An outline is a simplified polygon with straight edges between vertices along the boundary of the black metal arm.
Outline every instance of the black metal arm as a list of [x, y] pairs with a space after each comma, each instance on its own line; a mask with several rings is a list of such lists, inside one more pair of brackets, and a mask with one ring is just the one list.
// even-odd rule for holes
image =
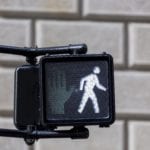
[[82, 44], [72, 45], [71, 44], [67, 46], [50, 47], [38, 48], [39, 47], [32, 48], [32, 47], [30, 48], [26, 47], [22, 48], [24, 47], [20, 47], [8, 46], [0, 45], [0, 53], [5, 53], [9, 54], [22, 55], [28, 57], [35, 57], [47, 54], [67, 54], [65, 53], [71, 54], [75, 53], [80, 54], [85, 54], [87, 52], [87, 48], [86, 44]]
[[89, 132], [87, 128], [83, 127], [74, 127], [73, 129], [69, 130], [43, 130], [45, 131], [41, 130], [42, 131], [38, 130], [33, 130], [32, 132], [28, 132], [28, 130], [22, 130], [6, 129], [0, 129], [0, 136], [8, 137], [23, 138], [31, 138], [35, 139], [44, 138], [70, 138], [74, 139], [79, 138], [88, 138], [89, 134]]
[[35, 140], [38, 140], [40, 138], [63, 138], [80, 139], [84, 139], [89, 137], [89, 130], [87, 128], [83, 127], [75, 127], [70, 130], [40, 130], [42, 131], [38, 130], [29, 131], [27, 130], [23, 131], [19, 130], [7, 129], [0, 129], [0, 136], [9, 137], [20, 138], [24, 138], [25, 142], [29, 145], [30, 145], [34, 144]]
[[87, 51], [87, 45], [85, 44], [81, 44], [71, 45], [71, 44], [67, 46], [50, 47], [39, 48], [37, 47], [22, 47], [8, 46], [0, 45], [0, 53], [12, 54], [17, 55], [21, 55], [26, 57], [26, 61], [31, 64], [36, 64], [37, 60], [36, 59], [37, 56], [39, 56], [47, 54], [51, 55], [54, 54], [85, 54]]

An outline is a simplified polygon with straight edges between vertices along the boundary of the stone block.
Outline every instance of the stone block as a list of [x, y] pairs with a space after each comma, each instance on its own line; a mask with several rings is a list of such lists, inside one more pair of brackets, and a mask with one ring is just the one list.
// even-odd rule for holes
[[[0, 19], [0, 45], [14, 46], [19, 47], [25, 47], [30, 46], [31, 42], [30, 36], [31, 37], [30, 29], [31, 23], [30, 25], [30, 20], [26, 20], [6, 19]], [[26, 59], [24, 57], [16, 55], [0, 54], [0, 65], [5, 64], [9, 65], [7, 66], [14, 64], [21, 62], [22, 62]]]
[[129, 25], [129, 43], [129, 65], [132, 67], [141, 67], [142, 70], [142, 67], [148, 67], [150, 64], [150, 49], [149, 51], [150, 45], [150, 24], [146, 24], [138, 23], [137, 24], [133, 23]]
[[134, 114], [138, 115], [139, 114], [150, 114], [150, 96], [149, 92], [150, 86], [150, 73], [148, 72], [139, 72], [127, 71], [129, 72], [122, 71], [119, 71], [115, 72], [115, 84], [116, 92], [115, 90], [116, 96], [116, 109], [117, 113], [124, 114]]
[[136, 0], [126, 0], [122, 1], [118, 0], [84, 0], [83, 3], [84, 8], [83, 11], [85, 16], [93, 15], [106, 16], [125, 16], [141, 16], [141, 17], [145, 16], [149, 16], [150, 14], [150, 5], [149, 1], [145, 0], [140, 0], [142, 1]]
[[68, 22], [62, 21], [38, 21], [36, 25], [36, 29], [37, 39], [36, 38], [37, 45], [42, 46], [56, 46], [72, 44], [86, 43], [88, 45], [89, 53], [95, 53], [99, 54], [105, 51], [113, 55], [115, 62], [118, 65], [122, 65], [124, 61], [124, 38], [123, 32], [124, 28], [123, 24], [119, 23], [115, 23], [97, 22], [99, 23], [93, 22], [89, 22], [69, 21]]
[[128, 129], [129, 133], [128, 131], [129, 137], [129, 150], [145, 150], [149, 149], [149, 145], [150, 133], [150, 122], [146, 121], [131, 121], [129, 124], [129, 131]]

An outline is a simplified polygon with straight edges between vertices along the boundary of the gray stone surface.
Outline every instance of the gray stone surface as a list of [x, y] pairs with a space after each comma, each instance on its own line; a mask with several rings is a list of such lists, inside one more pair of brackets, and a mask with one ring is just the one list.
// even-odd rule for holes
[[150, 24], [134, 23], [133, 23], [129, 25], [129, 63], [131, 67], [140, 66], [149, 66], [150, 64], [150, 49], [149, 51], [150, 45]]
[[84, 9], [84, 15], [110, 15], [127, 16], [149, 16], [150, 14], [150, 2], [146, 0], [122, 0], [124, 1], [116, 0], [84, 0], [84, 5], [83, 3]]
[[[19, 47], [19, 46], [23, 47], [32, 45], [30, 43], [31, 39], [30, 21], [31, 20], [26, 20], [6, 19], [0, 19], [0, 45], [4, 45], [15, 46]], [[15, 55], [17, 56], [2, 54], [0, 54], [0, 65], [3, 64], [8, 64], [12, 65], [12, 63], [20, 62], [21, 61], [26, 60], [23, 57], [19, 56]]]
[[0, 111], [5, 110], [5, 111], [8, 110], [12, 110], [14, 106], [13, 103], [14, 105], [14, 69], [0, 69]]
[[115, 23], [95, 22], [91, 22], [67, 21], [69, 22], [61, 21], [38, 21], [36, 25], [37, 40], [36, 41], [39, 46], [46, 46], [65, 45], [72, 44], [85, 43], [88, 45], [89, 53], [101, 53], [105, 51], [108, 53], [112, 54], [114, 57], [115, 62], [118, 66], [123, 64], [124, 45], [124, 41], [123, 36], [124, 38], [123, 29], [123, 24], [119, 23]]
[[31, 0], [0, 0], [0, 10], [7, 11], [20, 11], [25, 12], [29, 11], [34, 12], [48, 12], [65, 13], [77, 13], [78, 9], [78, 0], [59, 0], [59, 2], [55, 0], [35, 0], [37, 1]]
[[117, 72], [115, 72], [115, 76], [116, 98], [116, 109], [117, 113], [126, 114], [150, 114], [150, 96], [149, 92], [150, 86], [150, 73], [148, 72], [133, 72], [127, 71], [129, 72], [121, 71]]
[[96, 127], [91, 127], [89, 128], [90, 132], [90, 136], [89, 139], [81, 140], [62, 139], [54, 139], [40, 140], [36, 145], [36, 150], [46, 150], [53, 149], [58, 150], [63, 149], [63, 150], [67, 149], [74, 150], [78, 149], [79, 150], [100, 150], [98, 149], [107, 150], [123, 150], [123, 145], [124, 135], [123, 131], [124, 123], [121, 121], [117, 121], [116, 123], [109, 128], [99, 128], [98, 126]]
[[150, 133], [150, 122], [146, 121], [131, 121], [129, 124], [129, 150], [145, 150], [149, 149], [149, 145]]

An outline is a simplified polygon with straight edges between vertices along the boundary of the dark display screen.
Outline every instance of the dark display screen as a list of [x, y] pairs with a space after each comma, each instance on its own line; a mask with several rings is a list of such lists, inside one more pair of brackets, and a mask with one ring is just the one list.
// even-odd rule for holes
[[101, 57], [81, 57], [80, 58], [76, 57], [62, 58], [46, 58], [42, 60], [42, 69], [43, 103], [44, 120], [49, 123], [54, 123], [60, 121], [63, 123], [70, 124], [69, 122], [72, 121], [76, 123], [84, 121], [88, 124], [92, 124], [98, 121], [110, 120], [112, 117], [112, 104], [113, 98], [112, 92], [113, 94], [112, 75], [110, 61], [107, 57]]

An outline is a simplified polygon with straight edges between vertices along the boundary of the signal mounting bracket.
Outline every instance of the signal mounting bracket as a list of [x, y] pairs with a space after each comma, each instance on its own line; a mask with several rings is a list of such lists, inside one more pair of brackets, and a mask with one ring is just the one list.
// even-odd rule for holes
[[36, 61], [36, 57], [48, 54], [49, 55], [66, 54], [85, 54], [87, 51], [87, 45], [85, 44], [77, 44], [73, 45], [71, 44], [67, 46], [50, 47], [46, 47], [40, 48], [36, 47], [38, 46], [34, 47], [22, 47], [8, 46], [0, 45], [0, 53], [10, 54], [17, 55], [21, 55], [26, 57], [26, 61], [30, 64], [32, 65], [36, 64], [37, 60]]

